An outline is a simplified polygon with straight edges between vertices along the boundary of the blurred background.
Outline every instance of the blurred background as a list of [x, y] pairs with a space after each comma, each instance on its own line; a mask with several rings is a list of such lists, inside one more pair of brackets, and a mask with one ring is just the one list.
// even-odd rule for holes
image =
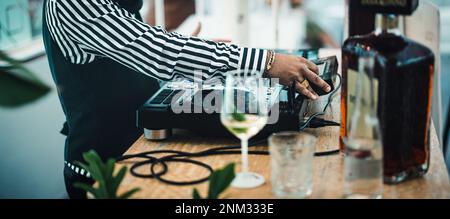
[[[40, 99], [24, 106], [12, 108], [0, 106], [0, 198], [66, 198], [62, 172], [63, 166], [64, 136], [59, 133], [65, 120], [51, 76], [41, 37], [42, 10], [43, 0], [0, 0], [0, 50], [17, 60], [33, 71], [39, 79], [52, 88], [51, 92]], [[306, 48], [339, 48], [346, 36], [346, 0], [340, 0], [165, 0], [145, 0], [142, 12], [145, 22], [165, 26], [168, 30], [189, 34], [199, 31], [199, 21], [201, 26], [198, 36], [209, 39], [228, 39], [239, 45], [264, 48], [283, 48], [287, 49]], [[433, 105], [436, 111], [443, 112], [440, 118], [433, 115], [433, 119], [441, 118], [441, 124], [446, 121], [450, 98], [450, 1], [440, 0], [427, 1], [436, 5], [440, 12], [440, 35], [439, 44], [441, 63], [441, 90], [442, 103]], [[0, 68], [5, 67], [6, 63], [0, 60]]]

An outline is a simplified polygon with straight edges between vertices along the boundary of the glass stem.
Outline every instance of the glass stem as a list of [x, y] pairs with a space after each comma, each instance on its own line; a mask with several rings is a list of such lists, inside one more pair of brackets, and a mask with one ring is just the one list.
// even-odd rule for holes
[[241, 139], [241, 146], [242, 158], [241, 156], [242, 161], [241, 172], [243, 173], [247, 173], [248, 171], [248, 139]]

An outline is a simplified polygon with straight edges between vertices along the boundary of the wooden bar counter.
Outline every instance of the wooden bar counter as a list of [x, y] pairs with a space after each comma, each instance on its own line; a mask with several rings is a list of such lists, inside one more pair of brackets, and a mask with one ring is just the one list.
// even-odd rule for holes
[[[384, 185], [383, 199], [421, 199], [450, 198], [450, 183], [449, 178], [434, 126], [431, 125], [431, 157], [430, 168], [427, 174], [423, 177], [407, 181], [397, 185]], [[213, 138], [202, 137], [183, 131], [177, 131], [169, 140], [161, 141], [149, 141], [142, 137], [135, 142], [125, 154], [133, 154], [157, 150], [173, 150], [189, 152], [195, 152], [217, 147], [231, 145], [239, 145], [239, 141], [235, 139]], [[342, 197], [343, 174], [343, 157], [340, 153], [332, 155], [314, 158], [313, 187], [313, 192], [310, 198], [331, 199]], [[128, 173], [119, 189], [120, 193], [136, 187], [142, 189], [132, 197], [134, 198], [157, 199], [192, 199], [192, 189], [197, 187], [203, 197], [206, 193], [208, 182], [191, 186], [175, 186], [166, 184], [154, 179], [137, 178]], [[249, 167], [251, 171], [262, 174], [267, 181], [263, 186], [253, 189], [241, 189], [229, 188], [220, 198], [241, 199], [270, 199], [275, 198], [271, 192], [270, 173], [270, 155], [249, 155]], [[168, 172], [163, 178], [178, 181], [192, 180], [207, 176], [208, 171], [200, 167], [185, 163], [170, 163]], [[339, 127], [327, 127], [317, 129], [305, 130], [319, 138], [316, 147], [316, 151], [326, 151], [338, 149]], [[240, 168], [240, 155], [216, 155], [192, 159], [204, 162], [216, 169], [221, 168], [232, 162], [236, 163], [236, 173]], [[340, 122], [339, 95], [336, 95], [331, 105], [324, 118]], [[312, 113], [316, 109], [321, 109], [326, 102], [326, 98], [322, 98], [310, 105]], [[262, 145], [257, 147], [253, 147], [249, 150], [268, 150], [267, 145]], [[137, 170], [147, 173], [149, 165]], [[128, 163], [133, 160], [117, 164], [132, 166]]]

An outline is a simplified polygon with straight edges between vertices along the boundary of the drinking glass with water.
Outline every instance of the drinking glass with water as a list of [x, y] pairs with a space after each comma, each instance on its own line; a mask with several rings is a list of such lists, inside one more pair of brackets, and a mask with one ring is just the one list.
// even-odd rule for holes
[[315, 136], [306, 133], [292, 132], [280, 132], [272, 135], [269, 139], [269, 147], [271, 158], [271, 175], [272, 191], [274, 195], [280, 198], [304, 198], [310, 196], [312, 192], [313, 178], [313, 158], [315, 149], [315, 145], [317, 140]]

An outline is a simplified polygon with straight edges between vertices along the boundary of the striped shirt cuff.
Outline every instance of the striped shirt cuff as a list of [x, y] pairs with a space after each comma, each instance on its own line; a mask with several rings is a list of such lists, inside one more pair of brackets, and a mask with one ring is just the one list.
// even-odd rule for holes
[[253, 70], [258, 71], [262, 73], [265, 69], [265, 67], [267, 56], [267, 50], [262, 49], [248, 48], [241, 48], [240, 51], [240, 56], [238, 65], [238, 69], [247, 70]]
[[67, 161], [64, 161], [64, 162], [66, 166], [77, 174], [90, 178], [91, 177], [90, 173], [86, 170], [82, 168]]

